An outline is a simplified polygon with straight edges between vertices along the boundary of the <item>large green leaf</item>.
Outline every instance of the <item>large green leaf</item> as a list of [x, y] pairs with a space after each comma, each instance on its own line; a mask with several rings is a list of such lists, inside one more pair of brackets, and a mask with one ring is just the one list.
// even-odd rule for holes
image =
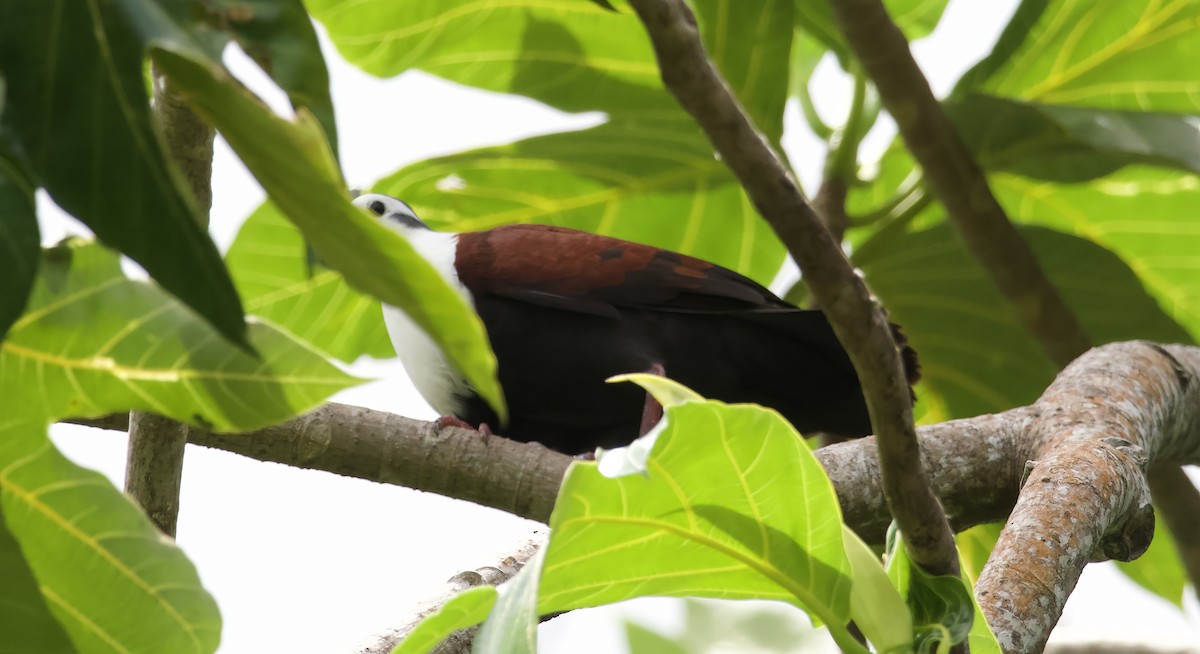
[[1091, 2], [1072, 0], [1025, 0], [991, 56], [969, 73], [957, 91], [980, 90], [998, 95], [1051, 104], [1067, 104], [1113, 109], [1195, 112], [1200, 109], [1200, 68], [1194, 64], [1200, 57], [1200, 31], [1194, 28], [1200, 13], [1200, 4], [1187, 0], [1102, 0]]
[[784, 106], [787, 101], [793, 28], [793, 0], [693, 0], [693, 4], [708, 55], [739, 99], [756, 126], [773, 144], [777, 144], [782, 135]]
[[[972, 416], [1022, 405], [1035, 399], [1054, 377], [1056, 369], [1029, 335], [1017, 324], [1011, 310], [977, 262], [970, 257], [948, 225], [943, 224], [927, 230], [906, 234], [856, 254], [855, 262], [865, 273], [869, 284], [888, 308], [893, 320], [903, 325], [911, 343], [921, 354], [926, 388], [943, 402], [950, 417]], [[1048, 275], [1095, 344], [1140, 338], [1163, 342], [1190, 341], [1187, 332], [1160, 308], [1128, 266], [1112, 252], [1088, 240], [1042, 228], [1025, 227], [1021, 230]]]
[[477, 654], [537, 654], [538, 600], [539, 582], [546, 550], [541, 548], [513, 578], [502, 585], [494, 607], [476, 636], [473, 652]]
[[[41, 598], [31, 598], [25, 614], [40, 624], [13, 622], [15, 607], [4, 606], [0, 611], [5, 621], [4, 646], [36, 638], [61, 652], [62, 642], [45, 624], [36, 602], [44, 602], [80, 653], [141, 652], [171, 652], [205, 654], [215, 650], [219, 641], [220, 617], [215, 603], [201, 585], [193, 566], [171, 540], [163, 538], [147, 517], [102, 475], [71, 463], [50, 444], [44, 421], [6, 421], [0, 425], [0, 513], [34, 575]], [[2, 598], [20, 590], [8, 587], [14, 561], [7, 560]]]
[[209, 14], [209, 22], [233, 35], [245, 52], [286, 92], [293, 107], [304, 107], [314, 115], [323, 128], [333, 152], [337, 153], [337, 136], [333, 105], [329, 88], [329, 76], [312, 22], [302, 0], [211, 0], [201, 5]]
[[769, 284], [782, 264], [784, 249], [767, 224], [759, 218], [742, 190], [693, 125], [672, 119], [657, 121], [620, 120], [583, 131], [537, 137], [506, 146], [487, 148], [421, 162], [404, 168], [375, 185], [378, 191], [401, 197], [434, 226], [459, 231], [481, 230], [503, 224], [532, 222], [565, 226], [645, 243], [702, 257]]
[[607, 453], [597, 464], [575, 462], [568, 472], [551, 519], [552, 533], [541, 580], [541, 613], [614, 602], [644, 595], [660, 595], [776, 599], [801, 605], [828, 625], [838, 642], [846, 645], [845, 627], [850, 614], [850, 567], [843, 547], [839, 507], [830, 482], [798, 434], [775, 412], [752, 405], [727, 405], [714, 401], [684, 400], [674, 405], [651, 384], [665, 408], [665, 425], [652, 432], [657, 440], [645, 464], [645, 473], [608, 478], [599, 471], [627, 455], [624, 450]]
[[146, 29], [186, 19], [188, 6], [180, 2], [148, 4], [143, 0], [116, 2], [25, 2], [21, 0], [0, 0], [0, 72], [6, 77], [8, 88], [4, 119], [23, 148], [37, 179], [61, 207], [87, 224], [99, 238], [138, 261], [159, 283], [211, 321], [226, 338], [244, 344], [245, 330], [240, 303], [217, 250], [197, 220], [195, 203], [164, 155], [152, 124], [143, 72], [143, 54], [147, 44]]
[[274, 115], [232, 80], [224, 69], [196, 57], [188, 49], [168, 50], [164, 47], [152, 55], [196, 109], [221, 130], [226, 139], [259, 180], [274, 203], [297, 226], [325, 263], [340, 272], [351, 286], [403, 309], [425, 330], [482, 397], [499, 413], [502, 424], [507, 414], [496, 372], [497, 365], [481, 321], [465, 300], [402, 237], [350, 203], [341, 177], [319, 126], [305, 110], [298, 111], [295, 123]]
[[66, 633], [50, 611], [40, 591], [36, 580], [15, 539], [3, 521], [3, 510], [0, 508], [0, 575], [5, 581], [0, 587], [0, 624], [5, 625], [4, 641], [0, 643], [0, 654], [23, 654], [29, 652], [36, 652], [44, 654], [71, 654], [75, 652]]
[[[27, 172], [19, 162], [0, 131], [0, 278], [3, 282], [5, 290], [0, 294], [0, 341], [4, 338], [10, 326], [22, 312], [34, 280], [40, 255], [39, 232], [36, 216], [33, 193], [33, 185]], [[0, 77], [0, 111], [2, 111], [3, 81]]]
[[[1162, 307], [1192, 334], [1160, 333], [1151, 327], [1157, 321], [1147, 321], [1147, 332], [1140, 337], [1168, 341], [1190, 341], [1200, 336], [1200, 269], [1195, 265], [1200, 239], [1196, 218], [1200, 213], [1200, 176], [1140, 167], [1129, 167], [1109, 177], [1085, 184], [1061, 185], [1039, 182], [1010, 175], [993, 175], [992, 187], [1013, 220], [1042, 225], [1086, 238], [1117, 253], [1133, 270]], [[1134, 306], [1127, 306], [1122, 310], [1132, 318], [1141, 318]], [[1138, 337], [1135, 330], [1128, 337]]]
[[384, 325], [379, 301], [352, 289], [339, 273], [309, 263], [305, 241], [299, 231], [268, 201], [261, 206], [244, 222], [226, 255], [226, 262], [248, 313], [266, 318], [322, 351], [348, 363], [365, 354], [378, 359], [395, 355]]
[[581, 0], [408, 0], [402, 3], [389, 0], [308, 0], [309, 10], [325, 27], [343, 57], [375, 76], [389, 77], [415, 67], [456, 82], [490, 90], [525, 95], [566, 111], [603, 110], [613, 112], [676, 110], [672, 99], [663, 91], [651, 46], [637, 17], [630, 11], [613, 12]]
[[[828, 49], [834, 53], [845, 68], [851, 56], [850, 49], [833, 17], [832, 8], [828, 0], [794, 0], [796, 22], [802, 29], [822, 42]], [[893, 20], [909, 40], [915, 40], [930, 34], [940, 21], [948, 0], [885, 0], [884, 4]]]
[[121, 273], [118, 257], [101, 246], [74, 241], [47, 251], [26, 312], [13, 326], [7, 339], [0, 347], [0, 393], [7, 416], [22, 415], [50, 420], [71, 416], [94, 416], [133, 409], [151, 410], [177, 419], [225, 431], [248, 430], [277, 422], [316, 406], [329, 395], [358, 382], [315, 353], [267, 324], [251, 324], [248, 336], [260, 357], [252, 356], [221, 338], [210, 326], [152, 284], [130, 280]]
[[1073, 182], [1102, 177], [1128, 164], [1143, 163], [1178, 168], [1200, 174], [1200, 119], [1175, 114], [1106, 110], [1026, 103], [976, 94], [947, 103], [946, 109], [978, 163], [986, 170], [1011, 172], [1052, 181]]

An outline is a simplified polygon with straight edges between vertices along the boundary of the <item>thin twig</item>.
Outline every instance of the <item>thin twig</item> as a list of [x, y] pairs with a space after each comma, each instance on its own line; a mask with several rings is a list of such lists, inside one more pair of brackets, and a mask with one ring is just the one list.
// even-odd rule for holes
[[[130, 417], [125, 489], [146, 512], [161, 531], [174, 537], [178, 516], [184, 455], [188, 437], [188, 426], [153, 414], [132, 411]], [[202, 225], [207, 226], [212, 197], [211, 182], [214, 130], [197, 116], [171, 91], [168, 79], [152, 66], [154, 86], [154, 114], [172, 161], [183, 173], [197, 201], [197, 215]]]
[[629, 2], [645, 25], [653, 45], [665, 85], [702, 128], [721, 157], [742, 184], [760, 214], [767, 220], [799, 265], [818, 305], [823, 308], [858, 372], [879, 446], [885, 494], [915, 562], [934, 574], [957, 573], [958, 563], [952, 531], [922, 468], [912, 416], [910, 392], [897, 347], [882, 309], [876, 305], [861, 278], [856, 275], [837, 243], [805, 200], [795, 181], [752, 124], [705, 53], [694, 17], [683, 0], [633, 0]]

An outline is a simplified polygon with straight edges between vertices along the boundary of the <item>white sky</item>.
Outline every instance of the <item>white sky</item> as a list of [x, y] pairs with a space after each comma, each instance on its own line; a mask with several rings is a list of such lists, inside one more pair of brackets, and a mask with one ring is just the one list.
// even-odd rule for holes
[[[256, 461], [218, 451], [188, 446], [178, 538], [221, 607], [224, 620], [222, 654], [290, 651], [295, 654], [348, 652], [369, 635], [399, 621], [413, 604], [440, 591], [445, 580], [459, 571], [489, 564], [524, 540], [537, 525], [496, 511], [426, 493]], [[597, 114], [568, 116], [528, 100], [460, 87], [414, 71], [389, 80], [375, 79], [348, 65], [327, 46], [345, 173], [350, 186], [364, 187], [408, 163], [481, 146], [503, 144], [536, 134], [588, 127], [603, 119]], [[1138, 589], [1108, 565], [1090, 565], [1060, 624], [1060, 635], [1087, 640], [1103, 637], [1141, 642], [1192, 643], [1200, 633], [1170, 605]], [[944, 94], [969, 65], [985, 55], [1016, 4], [1013, 0], [952, 3], [936, 34], [915, 45], [916, 55], [938, 94]], [[682, 612], [675, 601], [659, 599], [579, 612], [541, 627], [542, 652], [625, 652], [619, 617], [629, 617], [669, 633], [682, 627]], [[243, 220], [263, 199], [263, 191], [220, 139], [214, 167], [213, 237], [224, 251]], [[377, 381], [340, 394], [332, 399], [426, 419], [435, 415], [414, 391], [397, 362], [360, 361], [350, 370]], [[126, 439], [120, 434], [58, 424], [51, 430], [55, 443], [73, 460], [107, 474], [118, 486], [122, 485]], [[818, 180], [823, 158], [822, 145], [805, 129], [796, 106], [788, 106], [784, 144], [808, 189]], [[827, 122], [836, 124], [848, 105], [850, 84], [828, 58], [817, 70], [814, 97]], [[237, 50], [226, 57], [234, 72], [282, 114], [290, 114], [284, 95]], [[45, 243], [85, 229], [60, 216], [44, 196], [39, 198]], [[882, 120], [863, 146], [867, 161], [889, 144], [895, 128]]]

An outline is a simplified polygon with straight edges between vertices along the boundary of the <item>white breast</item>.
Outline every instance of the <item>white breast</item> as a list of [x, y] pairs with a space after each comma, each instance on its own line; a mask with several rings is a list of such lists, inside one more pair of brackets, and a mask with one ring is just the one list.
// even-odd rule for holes
[[[393, 306], [383, 305], [383, 314], [388, 333], [398, 356], [418, 391], [437, 412], [443, 415], [461, 415], [465, 398], [475, 394], [469, 385], [450, 365], [434, 341], [403, 311]], [[454, 264], [457, 235], [415, 229], [402, 231], [404, 235], [419, 253], [430, 262], [455, 290], [471, 301], [470, 292], [459, 282]]]

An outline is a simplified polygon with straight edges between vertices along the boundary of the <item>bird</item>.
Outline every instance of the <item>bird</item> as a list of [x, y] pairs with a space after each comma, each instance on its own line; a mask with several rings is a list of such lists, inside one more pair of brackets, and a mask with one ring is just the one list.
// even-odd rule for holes
[[[606, 379], [622, 373], [651, 372], [669, 377], [706, 397], [730, 403], [755, 403], [775, 409], [803, 434], [819, 432], [846, 438], [871, 434], [871, 425], [856, 372], [821, 310], [796, 308], [750, 278], [708, 261], [656, 247], [558, 226], [517, 223], [463, 234], [431, 230], [404, 201], [381, 193], [364, 193], [352, 201], [404, 237], [479, 314], [498, 363], [498, 378], [509, 407], [508, 424], [498, 425], [497, 416], [447, 360], [429, 336], [399, 308], [383, 305], [388, 334], [416, 389], [436, 411], [455, 424], [500, 428], [499, 435], [575, 455], [626, 445], [646, 430], [647, 396], [634, 384], [607, 384]], [[898, 327], [892, 327], [910, 385], [920, 377], [917, 356]]]

